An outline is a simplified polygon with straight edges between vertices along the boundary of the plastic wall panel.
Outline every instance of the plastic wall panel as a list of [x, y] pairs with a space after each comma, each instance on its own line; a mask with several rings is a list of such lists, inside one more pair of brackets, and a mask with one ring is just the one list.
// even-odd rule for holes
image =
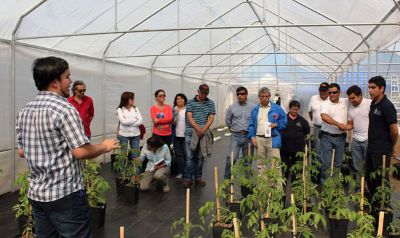
[[0, 174], [0, 194], [3, 194], [12, 190], [12, 185], [13, 173], [11, 167], [12, 167], [10, 151], [2, 151], [4, 152], [0, 152], [0, 168], [2, 171]]
[[10, 46], [6, 44], [0, 43], [0, 81], [2, 86], [0, 88], [0, 122], [1, 120], [0, 127], [0, 151], [3, 151], [11, 147], [11, 128], [14, 124], [11, 120], [11, 63], [11, 50]]

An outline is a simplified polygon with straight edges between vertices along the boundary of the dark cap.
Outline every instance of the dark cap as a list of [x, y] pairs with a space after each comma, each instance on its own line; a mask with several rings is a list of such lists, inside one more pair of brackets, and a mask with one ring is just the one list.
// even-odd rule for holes
[[201, 84], [198, 89], [202, 94], [207, 94], [208, 96], [209, 92], [209, 86], [206, 84]]
[[326, 82], [324, 82], [320, 84], [319, 87], [319, 91], [328, 91], [329, 87], [329, 84]]

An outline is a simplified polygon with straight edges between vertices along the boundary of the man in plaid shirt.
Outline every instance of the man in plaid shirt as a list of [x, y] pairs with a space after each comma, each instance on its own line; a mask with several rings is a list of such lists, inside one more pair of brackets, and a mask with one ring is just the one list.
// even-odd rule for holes
[[35, 224], [36, 237], [91, 237], [89, 217], [89, 208], [85, 192], [82, 173], [84, 159], [91, 159], [119, 147], [118, 141], [114, 139], [104, 140], [101, 144], [92, 145], [85, 135], [83, 125], [78, 112], [72, 105], [67, 102], [71, 81], [68, 63], [63, 59], [54, 57], [38, 58], [33, 64], [33, 77], [39, 92], [35, 99], [30, 102], [20, 111], [16, 122], [16, 126], [19, 156], [27, 159], [30, 172], [28, 197], [31, 205]]

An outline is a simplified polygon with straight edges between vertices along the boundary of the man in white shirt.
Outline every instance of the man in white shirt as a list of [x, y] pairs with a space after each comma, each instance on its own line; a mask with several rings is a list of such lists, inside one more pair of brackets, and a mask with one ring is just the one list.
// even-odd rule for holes
[[326, 82], [324, 82], [319, 85], [319, 95], [316, 95], [312, 96], [310, 100], [308, 109], [310, 118], [312, 121], [314, 129], [314, 144], [317, 155], [318, 160], [321, 161], [320, 156], [320, 140], [318, 136], [320, 132], [322, 123], [321, 114], [320, 109], [321, 111], [321, 104], [328, 99], [329, 93], [328, 95], [329, 84]]
[[367, 153], [368, 137], [369, 115], [371, 100], [363, 98], [361, 89], [358, 85], [354, 85], [349, 87], [347, 91], [348, 99], [350, 103], [348, 113], [347, 130], [353, 129], [353, 135], [351, 145], [351, 150], [353, 161], [353, 165], [357, 172], [359, 178], [364, 175], [364, 168], [365, 160]]
[[335, 168], [340, 169], [342, 162], [344, 153], [346, 134], [347, 115], [348, 107], [348, 102], [345, 98], [340, 98], [340, 86], [336, 83], [330, 83], [328, 92], [329, 94], [329, 99], [321, 104], [321, 115], [322, 123], [320, 135], [321, 143], [321, 158], [322, 162], [321, 169], [321, 181], [324, 182], [327, 177], [331, 163], [333, 149], [335, 149], [334, 166]]

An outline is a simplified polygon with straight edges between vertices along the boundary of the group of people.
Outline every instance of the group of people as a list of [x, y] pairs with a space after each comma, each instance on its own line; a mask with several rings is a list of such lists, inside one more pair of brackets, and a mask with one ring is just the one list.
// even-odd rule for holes
[[189, 187], [194, 183], [201, 186], [205, 186], [205, 182], [202, 177], [203, 158], [210, 156], [212, 148], [212, 137], [209, 129], [213, 122], [215, 113], [215, 106], [213, 101], [207, 97], [209, 93], [209, 85], [203, 84], [198, 87], [198, 94], [192, 99], [188, 99], [183, 93], [179, 93], [174, 97], [173, 107], [165, 103], [166, 93], [163, 89], [156, 90], [154, 94], [156, 102], [150, 109], [150, 114], [153, 125], [152, 135], [147, 141], [139, 154], [140, 132], [140, 127], [143, 123], [143, 118], [137, 106], [134, 105], [134, 92], [126, 92], [122, 93], [120, 103], [117, 109], [117, 113], [119, 121], [118, 130], [118, 138], [123, 150], [126, 150], [129, 143], [131, 153], [129, 159], [133, 159], [148, 160], [145, 170], [140, 183], [140, 190], [148, 190], [151, 182], [157, 180], [162, 183], [164, 192], [169, 192], [168, 178], [170, 173], [171, 165], [170, 145], [173, 144], [176, 162], [177, 178], [182, 180], [184, 187]]
[[[203, 160], [212, 154], [212, 136], [210, 130], [216, 112], [214, 102], [208, 98], [209, 88], [206, 84], [200, 85], [194, 98], [188, 100], [185, 95], [180, 93], [175, 96], [173, 107], [165, 103], [166, 92], [162, 89], [155, 91], [156, 104], [151, 107], [150, 113], [153, 124], [153, 134], [139, 152], [139, 144], [142, 131], [143, 117], [134, 102], [135, 96], [134, 92], [123, 92], [117, 111], [118, 119], [118, 139], [107, 139], [98, 144], [90, 144], [90, 124], [94, 115], [93, 102], [90, 97], [85, 96], [86, 86], [82, 81], [76, 81], [72, 88], [73, 95], [69, 98], [71, 81], [68, 63], [63, 59], [55, 57], [35, 59], [32, 69], [35, 85], [39, 91], [38, 95], [19, 112], [16, 122], [16, 131], [19, 156], [27, 159], [30, 172], [28, 197], [31, 205], [35, 224], [36, 237], [90, 237], [89, 208], [83, 182], [83, 160], [90, 159], [119, 148], [127, 150], [129, 143], [131, 159], [149, 159], [141, 183], [141, 189], [148, 189], [151, 181], [158, 178], [163, 184], [163, 192], [169, 192], [168, 179], [171, 162], [169, 147], [173, 143], [177, 161], [178, 178], [182, 178], [183, 186], [187, 188], [194, 184], [205, 186], [202, 176]], [[353, 130], [352, 152], [355, 169], [361, 169], [365, 163], [366, 170], [365, 174], [371, 195], [375, 192], [380, 180], [379, 176], [370, 179], [369, 174], [380, 166], [384, 154], [388, 166], [390, 158], [397, 155], [394, 150], [398, 135], [396, 111], [393, 105], [385, 95], [386, 84], [384, 78], [377, 76], [369, 79], [368, 86], [372, 101], [362, 97], [361, 89], [356, 84], [347, 90], [348, 100], [340, 98], [340, 86], [335, 83], [322, 83], [319, 88], [319, 94], [311, 98], [309, 109], [314, 129], [317, 154], [322, 163], [321, 169], [322, 181], [325, 181], [333, 149], [335, 149], [335, 167], [340, 168], [343, 156], [347, 130]], [[308, 122], [298, 114], [300, 103], [294, 100], [289, 103], [289, 113], [285, 113], [281, 106], [271, 101], [271, 91], [265, 87], [260, 88], [258, 92], [259, 104], [255, 105], [247, 100], [248, 92], [245, 87], [238, 87], [236, 91], [237, 101], [230, 106], [226, 114], [226, 124], [232, 133], [230, 147], [226, 162], [225, 179], [231, 176], [231, 154], [237, 161], [240, 151], [245, 159], [249, 144], [256, 149], [259, 157], [268, 158], [281, 158], [288, 166], [296, 160], [295, 153], [303, 150], [306, 136], [311, 131]], [[266, 164], [258, 164], [259, 169]]]

